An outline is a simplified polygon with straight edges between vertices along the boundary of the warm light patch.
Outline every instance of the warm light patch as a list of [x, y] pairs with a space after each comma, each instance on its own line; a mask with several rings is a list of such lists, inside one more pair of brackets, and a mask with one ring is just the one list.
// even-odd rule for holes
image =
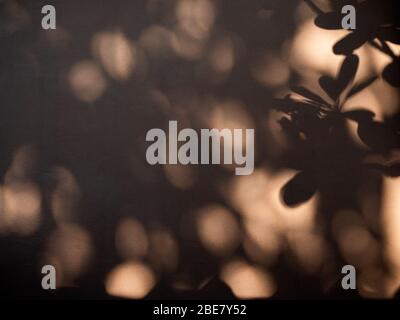
[[181, 0], [177, 2], [176, 11], [176, 16], [178, 20], [179, 27], [189, 35], [194, 38], [201, 39], [207, 36], [211, 30], [214, 23], [215, 17], [215, 8], [213, 2], [208, 0]]
[[19, 235], [26, 236], [33, 234], [39, 228], [41, 217], [42, 196], [38, 185], [32, 179], [37, 161], [37, 154], [34, 146], [30, 145], [23, 145], [17, 149], [14, 155], [10, 166], [4, 176], [4, 186], [0, 186], [0, 233], [14, 233]]
[[85, 102], [93, 102], [97, 100], [104, 93], [106, 86], [106, 81], [103, 75], [98, 67], [94, 62], [88, 61], [82, 61], [73, 65], [71, 68], [68, 76], [69, 82], [73, 92], [78, 99]]
[[273, 174], [264, 169], [256, 169], [252, 175], [233, 178], [228, 186], [226, 195], [233, 205], [244, 217], [258, 221], [278, 231], [309, 229], [313, 227], [315, 220], [317, 196], [315, 196], [303, 204], [295, 208], [287, 208], [282, 202], [280, 194], [282, 188], [294, 175], [293, 171], [288, 170]]
[[289, 66], [287, 62], [282, 60], [278, 55], [274, 54], [267, 54], [260, 57], [252, 64], [251, 69], [251, 73], [256, 80], [263, 85], [267, 87], [277, 87], [285, 85], [289, 78], [290, 74]]
[[239, 243], [240, 237], [240, 232], [238, 224], [234, 216], [228, 210], [221, 206], [214, 205], [201, 209], [197, 215], [197, 230], [201, 241], [206, 249], [216, 255], [228, 255], [232, 253]]
[[315, 25], [313, 19], [309, 19], [300, 25], [298, 30], [295, 35], [290, 52], [290, 62], [293, 67], [300, 72], [306, 69], [311, 69], [323, 73], [328, 73], [334, 77], [344, 57], [333, 54], [332, 48], [336, 42], [347, 34], [348, 32], [344, 30], [325, 30], [320, 28]]
[[321, 235], [309, 232], [290, 232], [288, 235], [288, 239], [289, 245], [295, 257], [297, 262], [302, 269], [309, 273], [313, 273], [318, 272], [322, 264], [326, 250], [326, 244], [324, 240]]
[[139, 45], [150, 55], [159, 58], [167, 55], [171, 53], [173, 49], [173, 44], [176, 39], [175, 33], [168, 29], [162, 26], [158, 25], [153, 25], [148, 27], [142, 31], [139, 37]]
[[332, 222], [332, 230], [341, 252], [348, 263], [361, 267], [367, 266], [377, 262], [378, 258], [379, 247], [377, 242], [368, 230], [365, 222], [360, 215], [353, 211], [346, 210], [336, 213]]
[[52, 194], [51, 199], [51, 207], [53, 215], [55, 219], [58, 223], [65, 222], [72, 222], [77, 217], [78, 211], [78, 207], [80, 196], [80, 189], [78, 184], [74, 176], [70, 171], [65, 168], [61, 167], [56, 167], [53, 172], [56, 182], [56, 186]]
[[147, 233], [145, 229], [141, 223], [137, 220], [131, 217], [127, 217], [122, 219], [119, 223], [117, 227], [115, 238], [115, 242], [117, 250], [121, 257], [128, 259], [132, 259], [142, 257], [146, 255], [148, 251], [148, 240]]
[[131, 74], [135, 67], [136, 59], [136, 52], [134, 44], [121, 32], [108, 32], [101, 32], [95, 35], [92, 42], [92, 47], [94, 55], [99, 60], [106, 71], [111, 77], [117, 80], [126, 80]]
[[150, 244], [150, 248], [149, 253], [150, 259], [155, 267], [164, 271], [171, 272], [175, 270], [178, 264], [179, 252], [178, 243], [176, 239], [172, 233], [166, 229], [162, 228], [157, 228], [149, 232]]
[[282, 245], [279, 233], [275, 229], [271, 228], [257, 220], [246, 219], [244, 225], [247, 237], [244, 242], [244, 247], [248, 256], [252, 258], [254, 261], [262, 263], [267, 263], [275, 260], [276, 256], [279, 254]]
[[241, 261], [234, 261], [236, 262], [231, 262], [224, 266], [221, 273], [221, 277], [226, 284], [231, 288], [236, 297], [241, 299], [264, 298], [271, 297], [276, 291], [276, 285], [274, 280], [270, 274], [255, 266], [253, 266]]
[[365, 298], [374, 299], [387, 299], [392, 298], [398, 289], [398, 283], [395, 278], [388, 275], [381, 267], [372, 266], [362, 271], [358, 278], [357, 284], [360, 295]]
[[383, 181], [383, 189], [382, 212], [382, 225], [384, 240], [383, 244], [384, 254], [388, 262], [389, 269], [394, 276], [390, 285], [399, 287], [400, 283], [400, 234], [399, 230], [400, 222], [400, 178], [391, 178], [385, 177]]
[[169, 182], [175, 187], [179, 189], [188, 189], [193, 186], [197, 179], [197, 169], [193, 166], [184, 165], [180, 164], [173, 165], [167, 164], [162, 166], [166, 177]]
[[235, 60], [234, 46], [232, 40], [226, 36], [225, 38], [219, 39], [216, 43], [211, 50], [209, 54], [209, 61], [212, 67], [215, 71], [224, 73], [230, 71], [233, 67]]
[[[236, 129], [240, 129], [244, 130], [254, 128], [254, 121], [246, 110], [246, 106], [240, 101], [227, 99], [228, 100], [214, 101], [210, 104], [210, 108], [207, 112], [207, 124], [204, 126], [211, 128], [215, 128], [219, 130], [228, 129], [232, 130]], [[227, 147], [231, 153], [235, 150], [246, 150], [246, 140], [242, 136], [242, 140], [238, 139], [232, 139], [232, 141], [225, 141], [225, 139], [221, 139], [221, 148]], [[233, 170], [234, 166], [228, 165], [224, 165], [223, 168]]]
[[108, 275], [105, 282], [107, 293], [111, 295], [125, 298], [138, 299], [145, 297], [155, 284], [155, 276], [149, 267], [140, 262], [130, 262], [117, 265]]
[[40, 214], [41, 212], [41, 194], [39, 189], [35, 184], [28, 182], [24, 182], [22, 183], [17, 183], [6, 185], [0, 189], [0, 193], [2, 201], [0, 199], [0, 205], [3, 209], [0, 209], [0, 232], [5, 233], [9, 232], [27, 236], [35, 232], [39, 226], [41, 218]]
[[78, 225], [72, 224], [62, 224], [53, 232], [48, 240], [47, 244], [46, 263], [56, 266], [58, 279], [57, 283], [62, 286], [72, 284], [76, 278], [84, 272], [88, 266], [93, 250], [90, 237], [87, 231]]

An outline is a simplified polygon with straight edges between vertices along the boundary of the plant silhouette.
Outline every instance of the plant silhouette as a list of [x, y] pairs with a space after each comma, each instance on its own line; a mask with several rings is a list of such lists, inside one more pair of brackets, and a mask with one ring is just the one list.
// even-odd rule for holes
[[[386, 84], [398, 85], [399, 54], [392, 44], [399, 44], [399, 25], [395, 18], [394, 1], [317, 1], [331, 6], [330, 12], [324, 13], [309, 1], [316, 14], [312, 15], [302, 0], [223, 0], [113, 1], [98, 5], [98, 1], [54, 1], [57, 9], [57, 30], [45, 32], [40, 25], [42, 0], [0, 1], [1, 84], [0, 165], [2, 179], [0, 189], [0, 297], [64, 298], [116, 298], [106, 285], [110, 275], [133, 262], [152, 272], [155, 286], [143, 289], [143, 299], [232, 298], [238, 296], [231, 283], [245, 283], [244, 290], [261, 288], [262, 297], [281, 298], [361, 297], [362, 292], [342, 289], [340, 283], [340, 265], [357, 263], [347, 257], [332, 229], [332, 221], [343, 211], [362, 220], [362, 230], [346, 219], [344, 226], [351, 235], [362, 235], [353, 254], [372, 263], [366, 266], [385, 269], [383, 235], [375, 215], [381, 209], [373, 207], [364, 218], [363, 206], [383, 203], [382, 178], [400, 176], [400, 164], [396, 154], [399, 148], [399, 109], [396, 105], [382, 113], [367, 100], [348, 110], [350, 98], [369, 93], [388, 104], [388, 98], [379, 86], [395, 91]], [[146, 133], [153, 128], [165, 128], [169, 120], [177, 120], [186, 128], [250, 127], [256, 131], [254, 173], [247, 177], [235, 177], [228, 166], [151, 166], [146, 161]], [[345, 4], [355, 4], [357, 11], [357, 29], [338, 41], [333, 50], [343, 60], [334, 77], [327, 71], [334, 55], [318, 57], [319, 51], [328, 42], [318, 28], [339, 29], [342, 16], [340, 9]], [[41, 265], [59, 260], [65, 266], [78, 266], [78, 259], [83, 268], [72, 268], [73, 277], [54, 292], [45, 292], [41, 287]], [[363, 73], [361, 63], [377, 62], [356, 49], [369, 45], [389, 56], [388, 64], [359, 82], [354, 76]], [[302, 211], [291, 221], [292, 208], [305, 203], [318, 193], [318, 197], [304, 216]], [[308, 31], [322, 36], [321, 43], [307, 42]], [[308, 76], [316, 72], [320, 90], [311, 87]], [[288, 167], [296, 172], [286, 184], [281, 182]], [[199, 232], [204, 216], [212, 222], [205, 232]], [[215, 253], [205, 243], [226, 247], [226, 251]], [[31, 213], [40, 207], [37, 224], [31, 223]], [[223, 210], [207, 215], [201, 214], [216, 205]], [[289, 86], [293, 90], [285, 97], [281, 94]], [[120, 284], [132, 283], [129, 274]], [[316, 214], [303, 226], [308, 213]], [[30, 233], [21, 232], [25, 221]], [[379, 254], [370, 259], [375, 245]], [[309, 55], [321, 60], [308, 62]], [[276, 188], [281, 197], [276, 204]], [[315, 15], [317, 27], [311, 23]]]
[[[351, 30], [350, 33], [336, 43], [333, 48], [334, 54], [345, 55], [351, 54], [355, 50], [368, 43], [390, 57], [393, 60], [383, 69], [382, 74], [383, 78], [390, 84], [396, 87], [400, 86], [400, 57], [393, 52], [386, 42], [391, 42], [396, 44], [400, 44], [400, 25], [396, 15], [395, 4], [396, 1], [392, 0], [378, 1], [380, 0], [367, 0], [354, 5], [357, 13], [357, 26], [355, 30]], [[325, 13], [321, 13], [315, 18], [315, 23], [318, 27], [326, 29], [340, 29], [343, 16], [338, 8], [338, 10]], [[370, 16], [372, 11], [374, 15]]]
[[[356, 86], [352, 86], [354, 78], [358, 68], [359, 60], [358, 56], [351, 54], [344, 59], [336, 78], [324, 75], [319, 78], [320, 88], [330, 97], [329, 103], [317, 94], [304, 87], [295, 87], [291, 90], [301, 98], [297, 98], [291, 94], [282, 99], [276, 100], [276, 109], [286, 114], [279, 122], [288, 139], [297, 151], [301, 148], [298, 158], [308, 159], [304, 161], [295, 161], [294, 169], [301, 170], [282, 189], [282, 198], [284, 203], [289, 206], [295, 206], [309, 200], [317, 191], [321, 182], [331, 181], [332, 173], [339, 173], [344, 166], [346, 152], [343, 148], [343, 156], [332, 154], [331, 143], [336, 139], [335, 135], [344, 124], [346, 119], [357, 122], [357, 132], [360, 138], [370, 149], [364, 154], [376, 153], [387, 155], [389, 151], [400, 146], [399, 125], [399, 120], [397, 115], [383, 122], [374, 121], [374, 113], [368, 109], [360, 108], [349, 111], [342, 111], [343, 105], [347, 99], [364, 89], [375, 80], [376, 75]], [[397, 175], [397, 165], [386, 166], [381, 164], [363, 163], [363, 156], [358, 159], [360, 167], [379, 169], [385, 174]]]

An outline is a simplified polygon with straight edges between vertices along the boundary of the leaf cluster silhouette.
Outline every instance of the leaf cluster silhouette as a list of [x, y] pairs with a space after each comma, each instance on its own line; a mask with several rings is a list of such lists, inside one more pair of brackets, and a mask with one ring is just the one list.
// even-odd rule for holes
[[[334, 53], [340, 55], [348, 55], [365, 44], [368, 43], [390, 57], [392, 61], [382, 70], [382, 77], [390, 84], [396, 87], [400, 87], [400, 56], [396, 55], [390, 48], [386, 42], [390, 42], [396, 44], [400, 44], [400, 24], [397, 16], [398, 12], [395, 8], [396, 0], [366, 0], [355, 5], [357, 20], [357, 25], [355, 30], [351, 30], [348, 35], [339, 40], [333, 47]], [[319, 27], [325, 29], [340, 29], [343, 16], [339, 8], [338, 10], [319, 14], [315, 20], [315, 24]]]
[[[388, 41], [398, 44], [400, 39], [399, 25], [395, 18], [392, 1], [386, 1], [383, 6], [381, 1], [366, 1], [356, 4], [357, 18], [357, 29], [352, 31], [333, 46], [334, 53], [346, 56], [335, 78], [323, 74], [319, 79], [319, 86], [329, 98], [329, 101], [307, 88], [300, 86], [292, 88], [292, 93], [281, 99], [276, 99], [275, 108], [285, 114], [279, 121], [280, 125], [288, 140], [290, 146], [288, 166], [299, 171], [281, 190], [282, 200], [287, 206], [295, 206], [307, 201], [325, 184], [338, 179], [338, 175], [353, 174], [349, 168], [357, 170], [377, 170], [385, 175], [393, 177], [400, 175], [400, 164], [390, 159], [391, 152], [400, 148], [400, 112], [381, 121], [375, 120], [375, 113], [369, 110], [367, 106], [359, 107], [350, 111], [343, 111], [343, 104], [351, 97], [363, 91], [377, 79], [378, 75], [373, 75], [358, 84], [353, 84], [359, 65], [359, 58], [353, 51], [368, 42], [393, 58], [383, 71], [381, 76], [392, 86], [399, 86], [399, 57], [395, 56], [386, 43]], [[356, 122], [358, 138], [369, 148], [365, 151], [354, 150], [351, 141], [334, 149], [340, 129], [344, 128], [346, 120]], [[325, 13], [320, 12], [314, 21], [317, 26], [327, 29], [339, 29], [342, 16], [339, 10]], [[371, 163], [368, 159], [373, 155], [380, 157], [383, 161]], [[355, 157], [345, 157], [349, 153], [356, 153]], [[369, 12], [376, 13], [371, 21]]]

